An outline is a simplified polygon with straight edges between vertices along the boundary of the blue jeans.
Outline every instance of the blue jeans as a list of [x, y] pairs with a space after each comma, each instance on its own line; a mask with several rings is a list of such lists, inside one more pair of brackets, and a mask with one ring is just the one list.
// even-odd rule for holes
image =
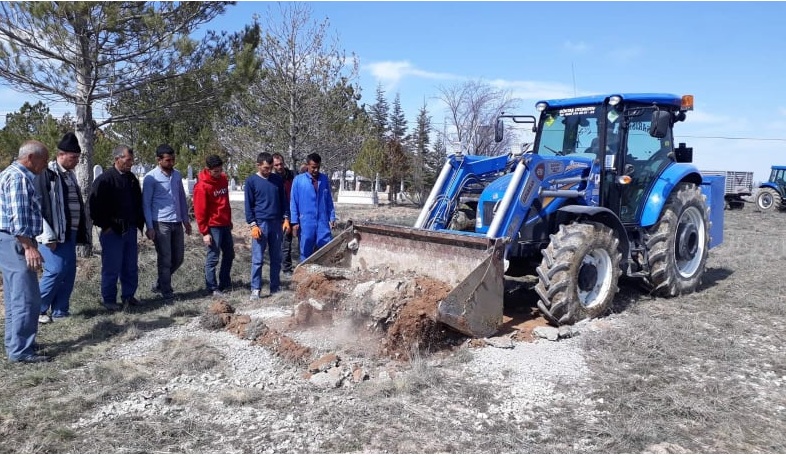
[[45, 245], [39, 244], [39, 250], [44, 260], [42, 276], [39, 283], [42, 302], [40, 310], [41, 315], [45, 313], [51, 308], [53, 317], [64, 317], [69, 315], [69, 302], [74, 286], [76, 274], [76, 230], [72, 230], [66, 234], [66, 240], [62, 243], [57, 243], [54, 251]]
[[292, 253], [292, 246], [293, 236], [291, 232], [288, 234], [283, 234], [282, 247], [282, 268], [284, 272], [289, 273], [293, 272]]
[[121, 234], [112, 230], [108, 232], [104, 229], [99, 237], [102, 250], [101, 292], [104, 303], [116, 303], [117, 293], [117, 282], [119, 277], [121, 288], [121, 299], [127, 299], [134, 296], [138, 286], [138, 257], [137, 230], [133, 228]]
[[[234, 244], [231, 231], [231, 227], [210, 227], [209, 230], [212, 240], [210, 246], [206, 247], [207, 251], [205, 267], [205, 277], [206, 287], [208, 291], [221, 290], [228, 289], [231, 285], [231, 267], [235, 256], [234, 249]], [[218, 282], [216, 282], [216, 267], [221, 256], [221, 265]]]
[[270, 262], [270, 292], [273, 293], [280, 291], [281, 250], [281, 246], [283, 233], [282, 226], [282, 220], [275, 221], [263, 221], [259, 226], [262, 230], [262, 236], [258, 239], [252, 239], [251, 282], [251, 290], [260, 290], [262, 286], [262, 271], [265, 249], [267, 248], [269, 252]]
[[13, 361], [20, 360], [35, 354], [34, 346], [38, 325], [38, 318], [41, 305], [41, 296], [36, 272], [28, 268], [23, 247], [14, 236], [4, 232], [0, 232], [0, 271], [2, 271], [4, 296], [5, 316], [5, 347], [8, 358]]
[[155, 232], [155, 237], [154, 242], [157, 254], [158, 287], [164, 296], [170, 296], [174, 293], [171, 284], [171, 276], [177, 271], [184, 261], [184, 228], [182, 222], [160, 222], [154, 221], [153, 225]]

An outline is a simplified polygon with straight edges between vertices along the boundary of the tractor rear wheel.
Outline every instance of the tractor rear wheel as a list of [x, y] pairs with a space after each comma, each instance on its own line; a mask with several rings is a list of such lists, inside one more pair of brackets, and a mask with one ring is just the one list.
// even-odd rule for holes
[[772, 211], [776, 209], [781, 206], [781, 197], [777, 191], [773, 189], [768, 187], [763, 187], [765, 188], [760, 188], [756, 197], [756, 205], [760, 211]]
[[668, 198], [657, 224], [647, 229], [645, 236], [650, 271], [649, 276], [645, 281], [653, 294], [669, 297], [693, 292], [701, 282], [707, 260], [709, 245], [709, 210], [702, 192], [694, 183], [680, 183]]
[[619, 241], [615, 232], [609, 227], [601, 223], [587, 222], [561, 225], [557, 233], [550, 235], [551, 241], [547, 248], [542, 250], [543, 258], [541, 264], [536, 270], [539, 279], [535, 289], [539, 296], [538, 306], [546, 319], [556, 325], [569, 324], [603, 315], [609, 310], [614, 296], [618, 289], [618, 282], [621, 272], [620, 266], [621, 254], [618, 249]]

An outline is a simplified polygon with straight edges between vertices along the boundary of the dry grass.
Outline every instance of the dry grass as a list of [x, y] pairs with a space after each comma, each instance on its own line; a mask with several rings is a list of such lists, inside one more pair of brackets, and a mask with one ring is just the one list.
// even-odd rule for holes
[[[786, 452], [786, 356], [781, 354], [786, 320], [782, 274], [786, 260], [786, 243], [780, 235], [786, 214], [761, 214], [748, 207], [742, 211], [727, 211], [724, 245], [712, 251], [706, 281], [700, 293], [671, 299], [650, 298], [631, 283], [623, 284], [603, 330], [583, 333], [580, 339], [591, 374], [580, 381], [555, 384], [557, 390], [577, 391], [527, 411], [536, 418], [515, 424], [488, 411], [506, 400], [504, 385], [469, 380], [457, 372], [478, 353], [462, 348], [437, 361], [414, 352], [408, 371], [393, 375], [389, 381], [366, 382], [349, 389], [322, 391], [303, 386], [288, 395], [275, 390], [244, 388], [229, 384], [211, 397], [198, 390], [185, 389], [160, 395], [171, 408], [189, 407], [205, 414], [200, 419], [191, 414], [128, 415], [102, 419], [96, 413], [113, 402], [132, 400], [137, 394], [164, 390], [167, 381], [182, 375], [220, 374], [225, 365], [218, 350], [193, 335], [165, 341], [134, 358], [108, 356], [112, 350], [141, 339], [154, 330], [182, 324], [204, 313], [211, 301], [202, 294], [204, 253], [196, 236], [190, 238], [185, 266], [174, 275], [174, 288], [184, 297], [173, 305], [164, 306], [148, 291], [155, 275], [155, 256], [151, 243], [141, 241], [139, 297], [150, 305], [110, 315], [98, 306], [99, 257], [82, 262], [70, 319], [42, 327], [38, 337], [44, 353], [57, 356], [55, 362], [43, 365], [18, 365], [0, 361], [0, 452], [137, 452], [263, 452], [272, 447], [290, 447], [285, 452], [484, 452], [648, 452], [657, 444], [686, 452]], [[303, 422], [303, 434], [287, 435], [266, 427], [245, 429], [209, 418], [217, 403], [238, 413], [255, 412], [282, 419], [289, 415]], [[250, 254], [239, 237], [229, 304], [246, 301]], [[417, 211], [383, 208], [373, 212], [375, 219], [411, 224]], [[363, 219], [369, 208], [348, 208], [342, 219]], [[235, 206], [236, 226], [242, 226], [242, 207]], [[98, 419], [88, 425], [76, 425], [83, 419]], [[316, 440], [313, 428], [324, 429]]]

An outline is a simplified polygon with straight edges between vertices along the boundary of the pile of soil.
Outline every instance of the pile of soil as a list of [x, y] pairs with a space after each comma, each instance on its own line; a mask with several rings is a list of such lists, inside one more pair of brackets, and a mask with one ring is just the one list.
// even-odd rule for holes
[[393, 273], [388, 269], [353, 271], [313, 266], [299, 270], [293, 278], [298, 306], [292, 328], [331, 323], [340, 318], [356, 320], [359, 326], [383, 335], [377, 350], [377, 356], [407, 360], [413, 352], [441, 350], [457, 344], [467, 338], [437, 321], [437, 305], [448, 295], [452, 288], [447, 283], [411, 272]]

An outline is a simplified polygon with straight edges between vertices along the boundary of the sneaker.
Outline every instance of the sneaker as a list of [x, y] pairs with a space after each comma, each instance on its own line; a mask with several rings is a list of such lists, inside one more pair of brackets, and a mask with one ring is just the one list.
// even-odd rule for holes
[[213, 290], [212, 292], [212, 296], [215, 297], [223, 297], [227, 294], [226, 293], [219, 290]]
[[117, 311], [123, 308], [121, 307], [123, 306], [118, 305], [115, 303], [109, 303], [105, 302], [101, 304], [101, 305], [105, 308], [111, 312]]
[[51, 317], [53, 321], [66, 318], [70, 316], [70, 313], [52, 313]]
[[51, 357], [43, 355], [29, 355], [29, 356], [18, 359], [11, 360], [12, 362], [29, 363], [39, 363], [51, 361]]
[[44, 313], [39, 315], [38, 322], [41, 324], [45, 324], [53, 322], [53, 319], [48, 314]]
[[122, 300], [124, 306], [142, 306], [143, 304], [137, 299], [133, 296], [132, 296]]
[[251, 294], [249, 300], [256, 300], [260, 298], [260, 290], [256, 289], [255, 289], [251, 291]]

